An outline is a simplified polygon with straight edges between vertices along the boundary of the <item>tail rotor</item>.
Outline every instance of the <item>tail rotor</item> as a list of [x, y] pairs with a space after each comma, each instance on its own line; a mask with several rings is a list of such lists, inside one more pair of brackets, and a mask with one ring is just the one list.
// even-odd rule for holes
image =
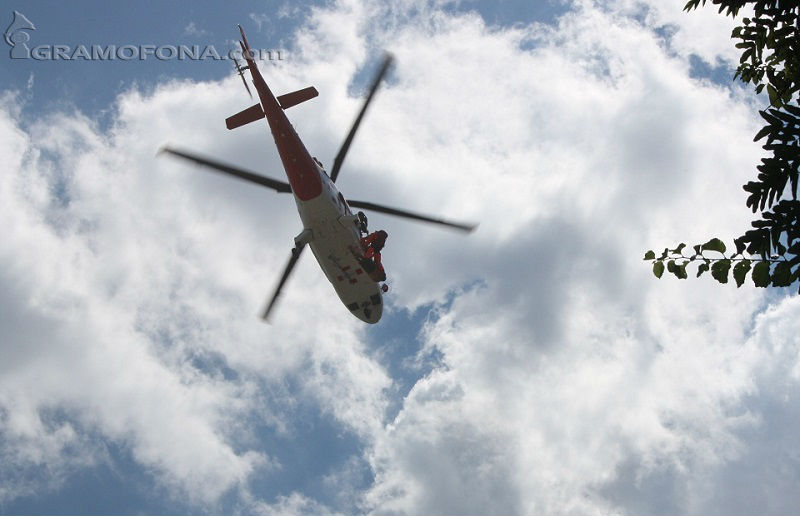
[[235, 67], [251, 99], [253, 98], [252, 93], [250, 89], [244, 76], [244, 71], [250, 68], [246, 64], [245, 66], [241, 66], [238, 60], [234, 58]]

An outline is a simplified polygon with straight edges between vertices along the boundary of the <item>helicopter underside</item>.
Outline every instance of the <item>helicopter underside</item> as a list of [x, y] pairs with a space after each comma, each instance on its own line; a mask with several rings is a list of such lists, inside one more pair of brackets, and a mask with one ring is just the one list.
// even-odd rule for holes
[[383, 306], [382, 293], [379, 284], [370, 278], [359, 262], [362, 252], [359, 233], [355, 223], [356, 218], [334, 193], [324, 187], [328, 185], [323, 181], [323, 195], [308, 201], [297, 201], [299, 212], [306, 228], [297, 238], [307, 242], [320, 266], [342, 302], [354, 315], [363, 321], [372, 324], [376, 323], [381, 319]]

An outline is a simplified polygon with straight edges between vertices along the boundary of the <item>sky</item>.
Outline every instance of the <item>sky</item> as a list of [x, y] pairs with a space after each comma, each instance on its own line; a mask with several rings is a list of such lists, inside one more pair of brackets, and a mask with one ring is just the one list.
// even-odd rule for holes
[[738, 56], [729, 36], [734, 23], [711, 7], [683, 14], [682, 1], [640, 0], [499, 1], [345, 0], [322, 2], [3, 2], [4, 31], [18, 10], [36, 28], [23, 30], [29, 47], [210, 45], [223, 54], [242, 24], [253, 47], [280, 52], [281, 59], [262, 59], [261, 70], [276, 94], [314, 85], [321, 95], [286, 112], [311, 152], [328, 166], [359, 108], [366, 85], [388, 49], [397, 61], [352, 146], [338, 183], [345, 196], [481, 223], [470, 236], [371, 213], [370, 226], [390, 233], [383, 256], [390, 288], [382, 322], [368, 327], [349, 314], [310, 255], [302, 257], [268, 325], [258, 317], [301, 227], [292, 199], [156, 155], [167, 142], [281, 179], [283, 172], [266, 124], [255, 123], [229, 132], [222, 121], [252, 103], [229, 61], [210, 59], [11, 59], [11, 46], [0, 58], [0, 435], [0, 513], [490, 514], [788, 514], [800, 504], [800, 302], [794, 291], [719, 284], [710, 279], [653, 278], [644, 251], [742, 234], [751, 219], [742, 189], [764, 153], [753, 141], [764, 101], [730, 80]]

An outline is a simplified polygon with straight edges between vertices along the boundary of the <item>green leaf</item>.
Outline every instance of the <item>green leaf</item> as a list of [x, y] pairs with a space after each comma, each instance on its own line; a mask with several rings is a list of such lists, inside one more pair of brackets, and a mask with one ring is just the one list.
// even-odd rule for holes
[[653, 265], [653, 272], [656, 277], [660, 279], [662, 277], [664, 270], [664, 263], [661, 261], [656, 261]]
[[650, 250], [649, 250], [645, 253], [644, 260], [653, 260], [655, 259], [655, 255], [654, 251]]
[[740, 255], [743, 254], [746, 248], [746, 243], [740, 238], [738, 239], [734, 240], [734, 242], [736, 249], [736, 254]]
[[680, 243], [676, 249], [671, 250], [671, 253], [678, 255], [680, 255], [682, 254], [682, 250], [686, 247], [686, 244], [684, 243]]
[[709, 265], [706, 261], [705, 263], [701, 263], [698, 268], [697, 276], [695, 277], [700, 277], [703, 273], [709, 270]]
[[679, 279], [687, 279], [688, 276], [686, 272], [686, 267], [688, 262], [684, 262], [683, 264], [677, 265], [675, 267], [673, 271], [673, 274]]
[[780, 98], [776, 90], [771, 84], [767, 84], [766, 88], [767, 90], [771, 105], [778, 105], [780, 102]]
[[761, 139], [765, 136], [772, 132], [773, 127], [771, 125], [767, 125], [762, 128], [755, 136], [753, 141], [755, 142]]
[[725, 253], [726, 247], [724, 243], [720, 239], [716, 238], [713, 238], [701, 246], [703, 250], [716, 251], [720, 253]]
[[696, 256], [697, 255], [701, 254], [701, 245], [699, 244], [694, 246], [693, 247]]
[[787, 104], [788, 105], [783, 106], [785, 110], [786, 110], [796, 116], [800, 117], [800, 107], [795, 106]]
[[727, 259], [723, 259], [715, 262], [711, 267], [711, 273], [714, 278], [719, 282], [724, 284], [728, 282], [728, 273], [731, 266], [731, 261]]
[[791, 267], [789, 261], [780, 261], [776, 266], [773, 272], [772, 277], [772, 285], [778, 287], [782, 287], [789, 286], [791, 282]]
[[737, 286], [737, 288], [741, 287], [744, 282], [747, 273], [751, 269], [751, 264], [750, 260], [742, 260], [736, 264], [733, 268], [733, 276]]
[[773, 109], [771, 110], [772, 114], [782, 121], [788, 124], [792, 125], [798, 122], [797, 118], [788, 113]]
[[674, 260], [669, 260], [667, 263], [667, 271], [671, 273], [674, 273], [676, 265]]
[[760, 261], [753, 267], [752, 278], [753, 282], [756, 287], [767, 287], [770, 282], [770, 263], [765, 261]]

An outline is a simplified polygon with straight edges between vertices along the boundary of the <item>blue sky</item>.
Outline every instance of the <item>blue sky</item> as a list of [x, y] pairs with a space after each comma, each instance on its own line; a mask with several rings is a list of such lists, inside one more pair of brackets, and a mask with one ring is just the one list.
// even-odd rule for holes
[[[125, 45], [212, 45], [221, 54], [237, 41], [236, 23], [248, 25], [248, 32], [258, 36], [260, 49], [290, 50], [293, 44], [292, 35], [307, 17], [315, 2], [251, 1], [222, 6], [219, 2], [147, 2], [135, 4], [113, 4], [98, 2], [64, 3], [33, 2], [23, 6], [8, 5], [8, 11], [19, 10], [37, 27], [28, 46], [68, 44], [72, 50], [79, 45], [114, 45], [118, 47]], [[31, 92], [38, 100], [32, 107], [39, 109], [56, 109], [72, 105], [89, 114], [102, 117], [112, 104], [115, 97], [134, 84], [144, 88], [170, 79], [217, 80], [228, 75], [232, 66], [227, 61], [201, 60], [196, 61], [160, 60], [151, 56], [143, 62], [133, 63], [116, 60], [102, 63], [99, 70], [96, 62], [81, 60], [18, 61], [4, 60], [1, 66], [4, 88], [25, 89], [31, 73], [35, 76]], [[485, 17], [488, 23], [501, 25], [551, 19], [563, 8], [544, 2], [531, 4], [519, 1], [471, 2], [448, 6], [451, 11], [473, 10]], [[9, 13], [8, 24], [13, 19]]]
[[379, 326], [367, 327], [348, 314], [310, 256], [301, 260], [269, 326], [256, 317], [301, 227], [291, 200], [154, 154], [167, 142], [280, 178], [281, 167], [265, 125], [226, 131], [223, 119], [252, 103], [226, 60], [56, 61], [0, 58], [0, 155], [7, 165], [0, 178], [0, 460], [0, 513], [224, 513], [459, 514], [595, 513], [782, 514], [797, 508], [798, 457], [796, 409], [800, 388], [797, 295], [705, 281], [655, 280], [641, 257], [646, 249], [741, 233], [750, 220], [740, 186], [749, 179], [762, 152], [751, 140], [759, 126], [758, 99], [729, 81], [736, 52], [729, 39], [731, 23], [708, 8], [687, 15], [676, 5], [653, 0], [453, 2], [344, 0], [325, 2], [6, 3], [4, 29], [17, 9], [35, 25], [29, 45], [212, 45], [224, 52], [241, 22], [253, 47], [281, 50], [284, 60], [261, 63], [265, 76], [278, 94], [314, 84], [321, 95], [287, 113], [311, 152], [329, 163], [361, 102], [360, 96], [384, 48], [398, 59], [351, 149], [339, 183], [344, 195], [482, 223], [470, 237], [372, 214], [370, 225], [387, 229], [388, 309]]
[[[242, 2], [221, 9], [220, 3], [208, 2], [185, 4], [178, 2], [156, 2], [112, 5], [105, 2], [65, 3], [34, 2], [24, 6], [8, 5], [9, 11], [20, 10], [36, 27], [29, 46], [64, 44], [73, 48], [79, 45], [116, 45], [212, 45], [221, 53], [226, 52], [229, 44], [235, 41], [237, 23], [250, 23], [252, 32], [264, 31], [263, 43], [278, 48], [302, 19], [302, 14], [281, 18], [280, 24], [273, 21], [282, 3]], [[229, 74], [231, 65], [224, 61], [203, 61], [159, 60], [151, 56], [148, 61], [133, 63], [116, 60], [104, 62], [99, 68], [96, 62], [77, 60], [73, 62], [55, 61], [17, 61], [7, 60], [2, 63], [5, 88], [25, 89], [30, 73], [34, 74], [33, 94], [38, 99], [37, 108], [51, 109], [71, 105], [95, 116], [108, 110], [117, 96], [135, 83], [143, 87], [171, 79], [189, 79], [200, 80], [219, 79]], [[251, 18], [250, 14], [263, 16], [260, 29]], [[297, 2], [298, 9], [305, 10], [309, 4]]]

